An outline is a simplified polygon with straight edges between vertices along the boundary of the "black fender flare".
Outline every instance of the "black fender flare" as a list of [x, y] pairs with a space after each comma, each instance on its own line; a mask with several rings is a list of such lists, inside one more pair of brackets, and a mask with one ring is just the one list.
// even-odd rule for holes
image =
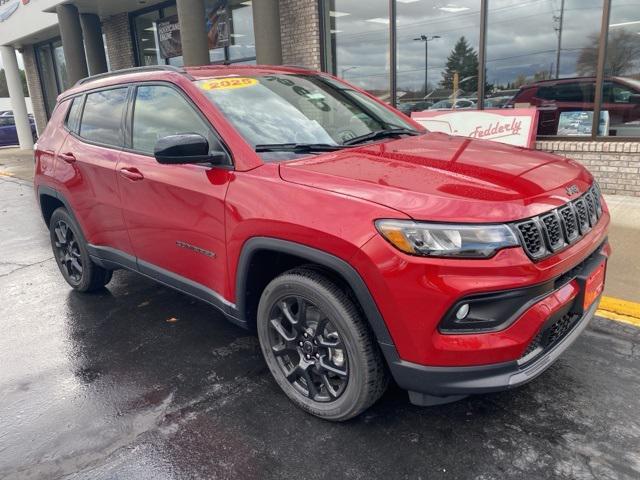
[[55, 198], [61, 202], [77, 224], [81, 225], [75, 215], [74, 212], [69, 203], [63, 194], [57, 190], [51, 187], [44, 185], [39, 185], [37, 191], [38, 207], [39, 207], [44, 221], [44, 212], [42, 209], [41, 196], [46, 195]]
[[347, 262], [331, 254], [302, 244], [280, 239], [268, 237], [253, 237], [245, 242], [240, 254], [236, 276], [236, 306], [241, 315], [245, 315], [247, 304], [247, 291], [246, 287], [252, 258], [258, 251], [265, 250], [279, 252], [295, 256], [324, 267], [340, 275], [348, 284], [353, 291], [374, 333], [379, 344], [383, 347], [383, 351], [387, 351], [390, 347], [395, 350], [393, 342], [382, 316], [368, 288], [359, 273]]

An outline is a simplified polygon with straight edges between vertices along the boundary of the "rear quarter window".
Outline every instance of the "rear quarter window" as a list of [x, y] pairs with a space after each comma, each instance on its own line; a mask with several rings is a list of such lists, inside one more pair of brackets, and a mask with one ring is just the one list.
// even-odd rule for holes
[[80, 118], [84, 97], [80, 96], [73, 99], [66, 118], [65, 120], [65, 124], [69, 130], [75, 133], [78, 133], [80, 125]]

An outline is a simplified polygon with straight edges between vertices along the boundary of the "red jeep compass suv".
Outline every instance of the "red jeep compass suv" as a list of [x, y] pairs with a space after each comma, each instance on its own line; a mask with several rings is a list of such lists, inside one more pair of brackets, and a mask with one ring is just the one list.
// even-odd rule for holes
[[36, 149], [35, 190], [62, 275], [79, 292], [106, 286], [114, 269], [126, 268], [212, 304], [238, 325], [256, 329], [268, 368], [286, 395], [305, 410], [325, 419], [344, 420], [360, 413], [380, 398], [391, 376], [419, 406], [442, 403], [467, 395], [517, 387], [539, 375], [575, 340], [593, 316], [602, 290], [609, 247], [606, 238], [610, 215], [592, 176], [576, 162], [546, 153], [425, 131], [420, 125], [362, 91], [327, 74], [296, 68], [257, 66], [208, 66], [183, 69], [152, 67], [90, 77], [62, 94]]

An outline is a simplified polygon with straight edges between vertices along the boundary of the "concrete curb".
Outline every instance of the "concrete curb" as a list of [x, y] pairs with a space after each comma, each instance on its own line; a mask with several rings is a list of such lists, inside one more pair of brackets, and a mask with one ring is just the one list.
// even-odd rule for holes
[[609, 319], [640, 327], [640, 304], [637, 303], [605, 296], [601, 300], [596, 315]]

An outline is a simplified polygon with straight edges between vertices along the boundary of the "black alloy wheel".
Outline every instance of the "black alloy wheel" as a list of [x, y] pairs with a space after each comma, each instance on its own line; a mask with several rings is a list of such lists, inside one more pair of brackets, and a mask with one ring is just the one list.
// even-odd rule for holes
[[378, 400], [388, 385], [388, 373], [380, 350], [371, 329], [347, 289], [318, 268], [310, 265], [285, 272], [273, 279], [262, 292], [257, 311], [257, 327], [260, 344], [267, 365], [276, 382], [292, 402], [303, 410], [323, 419], [333, 421], [344, 421], [357, 416]]
[[65, 269], [66, 276], [72, 284], [80, 284], [83, 272], [82, 257], [78, 242], [72, 230], [64, 220], [58, 220], [54, 226], [55, 241], [55, 245], [57, 257], [60, 266]]
[[282, 298], [273, 305], [270, 314], [269, 345], [284, 376], [295, 389], [312, 400], [319, 402], [331, 402], [338, 398], [344, 391], [349, 380], [349, 364], [346, 350], [337, 330], [326, 315], [312, 302], [299, 295], [290, 295]]
[[52, 213], [49, 223], [51, 244], [56, 262], [67, 283], [77, 291], [86, 292], [99, 290], [107, 284], [112, 279], [112, 271], [99, 266], [93, 262], [89, 254], [86, 241], [82, 231], [73, 217], [65, 208], [60, 207]]

